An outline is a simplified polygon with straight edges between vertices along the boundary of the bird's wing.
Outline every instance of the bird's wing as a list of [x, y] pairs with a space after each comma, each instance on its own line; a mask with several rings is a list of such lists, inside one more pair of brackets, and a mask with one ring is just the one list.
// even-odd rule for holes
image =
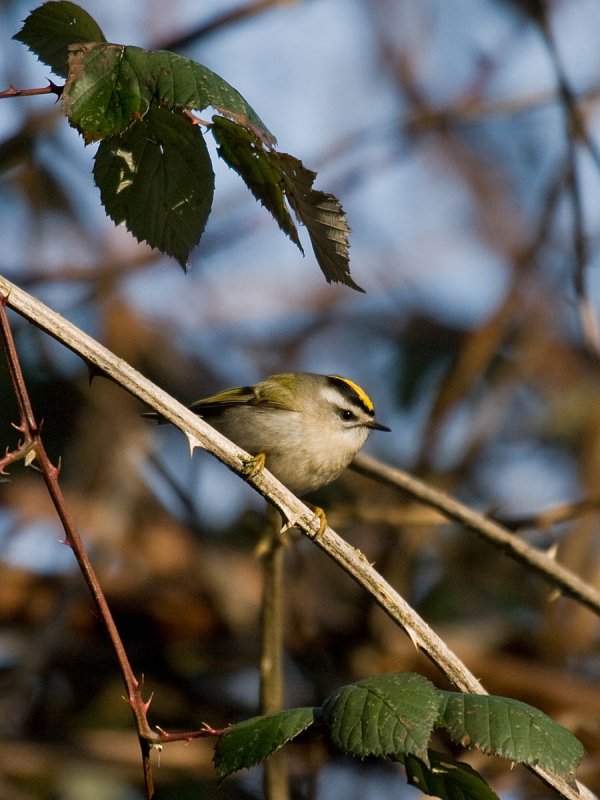
[[230, 388], [208, 397], [200, 399], [189, 406], [190, 410], [202, 416], [208, 417], [221, 412], [227, 408], [243, 405], [248, 405], [286, 409], [288, 405], [273, 400], [270, 392], [263, 383], [256, 386], [247, 386]]

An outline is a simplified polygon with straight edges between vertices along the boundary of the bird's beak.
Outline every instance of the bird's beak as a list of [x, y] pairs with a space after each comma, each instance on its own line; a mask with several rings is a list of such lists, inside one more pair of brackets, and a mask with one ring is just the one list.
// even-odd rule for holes
[[380, 431], [391, 432], [390, 428], [381, 424], [374, 420], [373, 420], [366, 423], [366, 426], [371, 429]]

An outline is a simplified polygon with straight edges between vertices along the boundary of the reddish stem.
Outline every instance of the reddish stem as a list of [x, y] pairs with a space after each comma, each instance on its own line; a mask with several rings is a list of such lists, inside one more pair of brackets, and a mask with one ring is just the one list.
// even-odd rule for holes
[[49, 81], [49, 85], [45, 87], [30, 89], [17, 89], [11, 85], [5, 90], [0, 92], [0, 99], [6, 98], [26, 96], [31, 96], [47, 94], [54, 94], [60, 97], [64, 87], [56, 85], [51, 81]]
[[221, 735], [223, 731], [206, 725], [199, 731], [168, 733], [160, 728], [153, 730], [148, 723], [147, 714], [151, 699], [144, 701], [142, 695], [142, 686], [133, 673], [126, 651], [100, 584], [86, 552], [75, 522], [65, 500], [58, 480], [60, 469], [52, 463], [45, 449], [41, 436], [41, 427], [36, 422], [15, 345], [6, 310], [6, 298], [0, 294], [0, 336], [5, 351], [9, 373], [21, 416], [20, 424], [16, 428], [24, 437], [16, 449], [0, 460], [0, 475], [6, 466], [33, 453], [65, 533], [65, 543], [71, 547], [115, 651], [127, 695], [127, 701], [133, 715], [141, 748], [147, 797], [151, 798], [154, 793], [150, 759], [151, 749], [161, 744], [174, 741], [190, 741], [194, 739]]

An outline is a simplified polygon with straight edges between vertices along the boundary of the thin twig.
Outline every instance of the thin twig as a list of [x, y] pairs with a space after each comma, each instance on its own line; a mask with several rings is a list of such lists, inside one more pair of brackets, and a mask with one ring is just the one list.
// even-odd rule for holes
[[21, 420], [18, 430], [22, 433], [28, 454], [35, 453], [35, 461], [41, 473], [54, 506], [65, 532], [65, 544], [70, 545], [113, 646], [127, 693], [127, 699], [135, 720], [142, 752], [147, 795], [150, 799], [153, 794], [153, 782], [149, 763], [150, 741], [158, 735], [149, 728], [146, 715], [149, 704], [143, 701], [140, 684], [135, 677], [103, 591], [85, 549], [75, 522], [71, 514], [59, 484], [60, 468], [53, 464], [47, 454], [41, 436], [41, 430], [36, 421], [24, 379], [6, 311], [6, 298], [0, 295], [0, 334], [7, 361], [10, 377], [20, 410]]
[[185, 47], [222, 29], [229, 28], [234, 24], [242, 21], [277, 6], [289, 4], [294, 0], [253, 0], [226, 11], [218, 13], [209, 20], [189, 29], [182, 36], [172, 37], [158, 45], [161, 49], [177, 50]]
[[151, 750], [165, 742], [180, 741], [190, 741], [195, 738], [220, 735], [221, 732], [206, 726], [198, 731], [169, 733], [158, 728], [158, 732], [150, 728], [147, 717], [150, 700], [144, 701], [142, 695], [142, 684], [135, 678], [123, 643], [119, 634], [99, 581], [92, 566], [59, 484], [60, 468], [51, 463], [44, 446], [41, 435], [41, 427], [37, 424], [23, 375], [6, 312], [6, 298], [0, 294], [0, 337], [6, 356], [10, 378], [20, 411], [21, 422], [15, 427], [24, 437], [15, 450], [5, 456], [0, 462], [0, 469], [21, 458], [34, 460], [39, 468], [65, 533], [65, 543], [71, 547], [110, 639], [117, 658], [127, 693], [127, 700], [133, 714], [141, 747], [147, 797], [151, 798], [154, 792], [150, 758]]
[[575, 261], [574, 282], [575, 291], [579, 302], [579, 312], [583, 332], [590, 351], [597, 359], [600, 355], [600, 331], [596, 315], [586, 289], [586, 270], [589, 260], [588, 243], [585, 226], [582, 190], [577, 161], [577, 145], [580, 141], [585, 145], [596, 165], [600, 170], [600, 151], [589, 135], [583, 115], [579, 109], [577, 99], [570, 85], [546, 14], [542, 13], [536, 20], [554, 69], [565, 122], [565, 132], [568, 168], [567, 173], [567, 185], [571, 200], [573, 232], [573, 252]]
[[514, 531], [526, 528], [534, 528], [540, 530], [546, 530], [555, 525], [578, 519], [584, 515], [600, 511], [600, 497], [590, 497], [580, 501], [567, 502], [533, 513], [525, 515], [503, 517], [499, 515], [494, 515], [493, 519], [508, 530]]
[[49, 81], [49, 85], [45, 87], [28, 89], [17, 89], [11, 85], [5, 91], [0, 91], [0, 99], [17, 97], [30, 96], [49, 94], [54, 94], [58, 97], [62, 96], [63, 87], [55, 84], [51, 81]]
[[526, 565], [562, 592], [586, 606], [600, 616], [600, 592], [571, 571], [557, 563], [553, 558], [528, 544], [486, 516], [474, 510], [442, 491], [397, 468], [382, 463], [371, 457], [361, 454], [355, 458], [351, 466], [356, 471], [401, 489], [414, 498], [438, 510], [447, 518], [459, 523], [504, 552], [505, 554]]

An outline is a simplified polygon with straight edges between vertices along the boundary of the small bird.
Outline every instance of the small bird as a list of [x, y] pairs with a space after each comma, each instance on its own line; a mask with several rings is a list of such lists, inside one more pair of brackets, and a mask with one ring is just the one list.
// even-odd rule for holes
[[[303, 372], [289, 372], [270, 376], [254, 385], [231, 388], [194, 402], [189, 408], [202, 417], [213, 427], [253, 456], [246, 474], [254, 476], [265, 467], [296, 495], [302, 496], [328, 484], [339, 476], [362, 447], [372, 430], [391, 431], [388, 427], [376, 422], [373, 403], [365, 391], [350, 379], [337, 375], [325, 375]], [[321, 518], [321, 531], [327, 525], [322, 509], [315, 509]], [[151, 412], [143, 416], [163, 421], [156, 413]]]

